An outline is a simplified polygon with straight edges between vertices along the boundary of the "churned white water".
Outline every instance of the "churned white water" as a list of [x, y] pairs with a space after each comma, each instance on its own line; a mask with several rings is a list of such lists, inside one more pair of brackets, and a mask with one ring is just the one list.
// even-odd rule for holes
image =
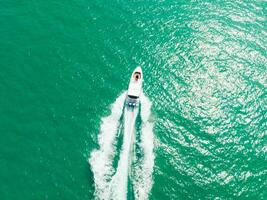
[[[123, 200], [127, 199], [127, 189], [133, 153], [132, 149], [135, 141], [135, 124], [139, 109], [138, 108], [132, 109], [124, 108], [125, 94], [123, 92], [116, 100], [112, 106], [110, 116], [102, 118], [102, 121], [98, 140], [100, 148], [93, 151], [89, 160], [94, 175], [95, 187], [95, 194], [97, 199], [110, 199]], [[153, 123], [148, 120], [151, 114], [151, 103], [148, 98], [144, 94], [140, 97], [142, 126], [141, 129], [141, 143], [139, 144], [144, 153], [143, 157], [135, 170], [137, 175], [132, 181], [133, 183], [135, 198], [140, 200], [147, 199], [153, 183], [152, 174], [153, 174], [154, 158], [153, 147], [154, 149]], [[116, 140], [116, 134], [120, 126], [120, 119], [122, 116], [123, 112], [123, 143], [119, 155], [119, 160], [116, 170], [112, 164], [114, 159]]]
[[133, 110], [129, 110], [125, 107], [124, 116], [124, 135], [122, 151], [121, 150], [120, 159], [118, 165], [117, 171], [112, 180], [111, 191], [112, 189], [111, 195], [112, 193], [112, 199], [124, 200], [127, 196], [127, 190], [128, 180], [129, 170], [131, 162], [132, 145], [133, 145], [135, 129], [135, 123], [138, 112], [137, 108]]
[[141, 102], [141, 117], [142, 121], [141, 136], [141, 148], [143, 149], [144, 155], [140, 164], [137, 169], [137, 173], [138, 177], [134, 180], [134, 188], [135, 198], [141, 200], [149, 199], [148, 198], [148, 196], [153, 184], [152, 173], [153, 175], [154, 157], [154, 151], [153, 153], [154, 144], [153, 123], [149, 121], [149, 120], [151, 113], [151, 108], [152, 104], [148, 98], [148, 97], [143, 94], [142, 94], [140, 98]]
[[114, 142], [118, 128], [120, 124], [119, 122], [122, 115], [123, 108], [126, 94], [126, 91], [118, 97], [111, 107], [111, 113], [109, 116], [102, 118], [102, 121], [100, 129], [98, 140], [100, 148], [98, 150], [94, 150], [91, 154], [89, 161], [92, 171], [94, 175], [95, 189], [96, 196], [100, 199], [109, 199], [109, 182], [112, 177], [110, 176], [114, 173], [114, 169], [112, 163], [114, 155]]

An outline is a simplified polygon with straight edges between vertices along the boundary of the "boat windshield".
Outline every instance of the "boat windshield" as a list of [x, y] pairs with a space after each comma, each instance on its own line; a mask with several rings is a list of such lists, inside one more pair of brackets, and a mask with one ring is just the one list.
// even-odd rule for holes
[[135, 96], [129, 95], [127, 96], [132, 99], [137, 99], [139, 97]]

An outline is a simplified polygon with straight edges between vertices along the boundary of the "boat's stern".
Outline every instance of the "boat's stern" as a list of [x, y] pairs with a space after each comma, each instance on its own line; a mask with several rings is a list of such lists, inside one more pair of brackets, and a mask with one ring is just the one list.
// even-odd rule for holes
[[139, 98], [141, 94], [142, 88], [143, 75], [141, 67], [137, 67], [133, 72], [130, 79], [127, 95], [126, 100], [126, 105], [129, 107], [137, 107], [139, 104]]
[[125, 103], [126, 106], [130, 108], [134, 108], [139, 106], [139, 96], [138, 98], [136, 97], [131, 96], [127, 95]]

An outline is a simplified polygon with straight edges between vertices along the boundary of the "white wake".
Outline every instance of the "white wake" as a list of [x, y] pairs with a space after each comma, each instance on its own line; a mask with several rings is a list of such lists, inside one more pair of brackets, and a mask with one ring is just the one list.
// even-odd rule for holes
[[143, 150], [144, 154], [144, 156], [141, 162], [141, 165], [138, 167], [137, 172], [138, 177], [134, 179], [134, 189], [135, 199], [142, 200], [148, 199], [149, 194], [153, 184], [152, 173], [153, 175], [154, 159], [154, 151], [153, 153], [154, 144], [153, 123], [149, 121], [149, 120], [151, 113], [151, 108], [152, 104], [147, 97], [143, 94], [142, 94], [140, 98], [141, 102], [141, 117], [142, 121], [141, 136], [141, 146]]
[[98, 141], [100, 148], [92, 152], [89, 161], [92, 171], [94, 175], [95, 186], [95, 190], [96, 196], [100, 199], [109, 199], [109, 182], [111, 179], [114, 172], [114, 167], [113, 169], [112, 163], [114, 155], [114, 140], [120, 124], [119, 121], [121, 117], [126, 94], [126, 92], [124, 92], [116, 99], [115, 103], [112, 104], [111, 109], [111, 113], [109, 116], [102, 118], [102, 121], [100, 129], [100, 133], [98, 137]]
[[131, 164], [131, 160], [132, 146], [135, 139], [134, 140], [135, 125], [135, 121], [138, 113], [138, 109], [137, 108], [133, 110], [129, 110], [125, 107], [124, 116], [124, 135], [122, 151], [121, 150], [120, 159], [118, 165], [117, 171], [112, 180], [111, 191], [111, 195], [112, 193], [111, 199], [121, 200], [125, 200], [127, 197], [127, 192], [129, 169]]
[[[120, 125], [120, 119], [122, 115], [126, 92], [123, 92], [116, 100], [112, 107], [110, 115], [102, 119], [99, 137], [98, 140], [100, 148], [92, 152], [89, 161], [94, 175], [96, 199], [106, 200], [110, 199], [119, 200], [126, 200], [127, 196], [128, 180], [131, 167], [132, 155], [132, 150], [135, 140], [135, 123], [138, 113], [138, 108], [133, 109], [133, 110], [125, 108], [123, 118], [124, 123], [123, 132], [123, 142], [117, 169], [115, 169], [112, 165], [115, 153], [114, 151], [116, 142], [116, 134]], [[133, 180], [134, 193], [135, 199], [144, 200], [148, 198], [153, 182], [152, 176], [154, 163], [154, 155], [153, 150], [154, 144], [153, 127], [153, 123], [149, 121], [151, 110], [151, 102], [143, 93], [140, 98], [142, 126], [141, 131], [141, 143], [140, 145], [144, 154], [136, 170], [136, 176]]]

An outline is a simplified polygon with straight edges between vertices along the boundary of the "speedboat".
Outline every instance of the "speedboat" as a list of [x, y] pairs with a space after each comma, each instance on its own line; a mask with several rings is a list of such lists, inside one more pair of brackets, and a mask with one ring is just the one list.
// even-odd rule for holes
[[137, 107], [139, 104], [139, 98], [141, 94], [142, 90], [142, 87], [143, 75], [141, 67], [139, 65], [133, 72], [131, 76], [127, 93], [126, 101], [126, 105], [129, 107]]

